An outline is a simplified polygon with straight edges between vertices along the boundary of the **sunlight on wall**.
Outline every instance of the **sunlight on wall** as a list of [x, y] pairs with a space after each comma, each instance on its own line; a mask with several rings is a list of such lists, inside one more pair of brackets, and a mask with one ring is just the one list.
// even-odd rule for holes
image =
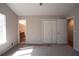
[[26, 32], [26, 20], [19, 20], [19, 31], [22, 32]]
[[28, 49], [24, 50], [20, 50], [15, 52], [12, 56], [31, 56], [31, 54], [33, 50], [34, 49]]
[[71, 26], [74, 26], [74, 20], [71, 20], [70, 22]]
[[72, 30], [72, 29], [74, 26], [74, 20], [70, 20], [69, 26], [71, 30]]
[[19, 20], [19, 23], [22, 24], [26, 24], [26, 21], [24, 20]]
[[6, 37], [6, 16], [5, 15], [0, 13], [0, 45], [1, 45], [7, 42]]

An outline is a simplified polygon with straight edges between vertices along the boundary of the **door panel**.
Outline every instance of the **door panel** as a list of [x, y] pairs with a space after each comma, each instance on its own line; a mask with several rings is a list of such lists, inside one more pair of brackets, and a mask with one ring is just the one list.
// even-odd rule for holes
[[52, 43], [56, 43], [56, 21], [51, 21], [51, 25], [52, 31]]
[[57, 20], [57, 43], [60, 44], [66, 44], [67, 43], [66, 32], [67, 34], [66, 30], [67, 31], [66, 27], [67, 29], [66, 24], [66, 20], [62, 19], [61, 20]]
[[51, 22], [49, 21], [45, 21], [43, 22], [44, 24], [44, 42], [47, 43], [51, 43]]

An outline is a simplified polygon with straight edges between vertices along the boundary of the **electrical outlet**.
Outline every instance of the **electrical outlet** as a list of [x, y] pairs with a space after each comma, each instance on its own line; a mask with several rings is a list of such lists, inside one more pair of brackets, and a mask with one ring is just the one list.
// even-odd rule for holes
[[10, 44], [13, 46], [13, 43]]

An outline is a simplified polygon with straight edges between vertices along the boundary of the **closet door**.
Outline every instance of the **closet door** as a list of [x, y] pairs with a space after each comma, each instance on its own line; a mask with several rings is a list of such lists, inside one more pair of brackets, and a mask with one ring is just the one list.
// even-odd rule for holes
[[67, 43], [67, 39], [66, 35], [67, 31], [66, 33], [67, 29], [66, 24], [67, 23], [65, 19], [58, 19], [57, 22], [57, 43], [60, 44], [66, 44]]
[[51, 30], [52, 32], [51, 27], [51, 22], [49, 21], [43, 21], [44, 33], [44, 43], [52, 43], [51, 41], [52, 37], [51, 39], [52, 34], [51, 36], [52, 33]]
[[56, 21], [43, 21], [43, 35], [44, 43], [56, 43]]
[[52, 30], [51, 28], [52, 32], [51, 30], [52, 34], [52, 43], [56, 43], [56, 21], [51, 21], [51, 26]]

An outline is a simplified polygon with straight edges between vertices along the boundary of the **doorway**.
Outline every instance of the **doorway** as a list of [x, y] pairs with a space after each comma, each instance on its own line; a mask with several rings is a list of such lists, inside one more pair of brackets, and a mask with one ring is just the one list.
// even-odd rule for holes
[[72, 47], [73, 49], [73, 34], [74, 22], [73, 18], [71, 18], [67, 20], [67, 26], [68, 38], [68, 46]]
[[19, 21], [19, 42], [20, 44], [24, 44], [26, 41], [26, 20], [24, 19], [20, 20]]

